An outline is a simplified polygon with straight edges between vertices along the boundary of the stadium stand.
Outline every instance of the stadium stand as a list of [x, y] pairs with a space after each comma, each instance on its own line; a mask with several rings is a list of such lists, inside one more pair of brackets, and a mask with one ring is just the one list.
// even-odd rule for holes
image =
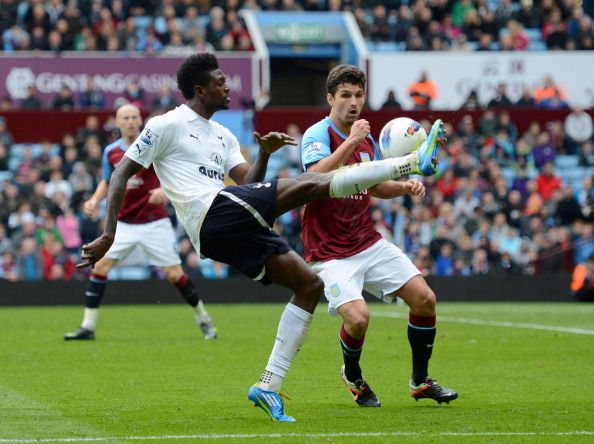
[[[448, 241], [454, 246], [454, 266], [443, 268], [453, 275], [512, 273], [529, 275], [557, 270], [570, 271], [576, 260], [594, 249], [591, 225], [594, 221], [594, 165], [582, 163], [593, 137], [572, 147], [568, 146], [561, 119], [539, 121], [536, 135], [523, 128], [511, 146], [478, 124], [484, 110], [473, 111], [475, 125], [470, 135], [450, 123], [448, 147], [442, 158], [440, 173], [427, 181], [428, 195], [423, 201], [407, 198], [373, 202], [378, 225], [385, 236], [401, 244], [425, 274], [436, 273], [436, 263], [443, 260], [438, 245]], [[224, 1], [200, 2], [190, 7], [185, 1], [155, 2], [77, 2], [24, 2], [0, 2], [0, 45], [7, 54], [32, 49], [52, 52], [106, 50], [153, 55], [162, 51], [175, 55], [210, 48], [238, 51], [252, 51], [250, 36], [238, 12], [243, 8], [307, 10], [327, 11], [331, 4], [353, 12], [369, 50], [380, 52], [442, 50], [461, 50], [476, 50], [482, 34], [492, 35], [491, 50], [545, 51], [551, 48], [573, 51], [593, 49], [592, 2], [552, 2], [554, 9], [546, 11], [537, 1], [527, 15], [521, 2], [473, 1], [466, 11], [459, 1], [362, 2], [342, 1], [250, 2]], [[7, 153], [3, 162], [0, 149], [0, 278], [42, 279], [43, 262], [25, 274], [25, 239], [31, 239], [39, 257], [48, 237], [54, 244], [64, 242], [55, 221], [70, 206], [76, 211], [81, 233], [81, 243], [94, 238], [101, 229], [100, 215], [90, 220], [82, 216], [79, 206], [97, 182], [100, 149], [116, 137], [106, 118], [95, 135], [78, 130], [79, 138], [56, 144], [42, 144], [40, 140], [14, 143], [10, 133], [10, 121], [0, 140]], [[554, 176], [560, 179], [561, 189], [546, 198], [536, 186], [540, 171], [535, 165], [535, 154], [544, 152], [554, 164]], [[181, 249], [185, 267], [208, 277], [227, 276], [233, 272], [206, 261], [201, 267], [190, 250]], [[279, 220], [278, 228], [300, 252], [300, 212], [293, 212]], [[298, 174], [300, 165], [280, 152], [271, 158], [269, 177]], [[117, 278], [144, 279], [155, 272], [135, 266], [113, 272]], [[72, 169], [80, 161], [92, 182], [76, 190]], [[445, 194], [437, 183], [449, 174], [454, 178], [450, 193]], [[47, 252], [57, 266], [66, 265], [63, 251]], [[565, 42], [564, 47], [550, 44], [554, 21], [558, 35], [554, 42]], [[3, 262], [2, 253], [12, 251], [18, 260]], [[469, 213], [463, 199], [479, 202]], [[545, 133], [550, 141], [543, 147], [536, 142]], [[188, 244], [184, 232], [179, 230], [180, 245]], [[75, 248], [68, 259], [75, 261], [79, 254]], [[503, 251], [500, 244], [521, 246]], [[78, 271], [72, 274], [73, 279], [82, 278]], [[488, 263], [479, 263], [484, 253]], [[65, 272], [53, 275], [63, 280]], [[570, 186], [573, 194], [563, 193]]]

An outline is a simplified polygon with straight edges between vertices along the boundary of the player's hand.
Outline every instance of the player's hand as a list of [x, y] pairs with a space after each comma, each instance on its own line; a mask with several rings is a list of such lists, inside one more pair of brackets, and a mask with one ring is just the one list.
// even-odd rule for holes
[[404, 184], [405, 188], [406, 188], [409, 195], [417, 196], [421, 197], [421, 198], [425, 196], [425, 188], [423, 183], [415, 179], [408, 179]]
[[83, 212], [87, 217], [91, 217], [94, 213], [97, 207], [97, 201], [92, 198], [83, 203]]
[[364, 141], [371, 131], [369, 122], [365, 119], [360, 119], [355, 121], [352, 126], [350, 131], [349, 138], [354, 142], [358, 144]]
[[262, 137], [259, 132], [254, 132], [254, 136], [256, 139], [260, 147], [260, 150], [266, 153], [271, 154], [273, 153], [283, 146], [288, 145], [297, 146], [297, 142], [290, 136], [284, 133], [276, 132], [270, 132]]
[[103, 257], [112, 245], [114, 237], [105, 233], [102, 234], [102, 235], [90, 243], [82, 246], [81, 262], [76, 265], [77, 268], [83, 268], [88, 266], [92, 266]]
[[149, 197], [148, 202], [151, 204], [159, 204], [164, 205], [168, 203], [168, 199], [163, 190], [161, 187], [149, 190]]

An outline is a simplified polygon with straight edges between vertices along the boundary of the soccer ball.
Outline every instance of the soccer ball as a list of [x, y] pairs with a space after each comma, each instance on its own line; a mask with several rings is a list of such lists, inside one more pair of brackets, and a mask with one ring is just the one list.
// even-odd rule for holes
[[385, 124], [381, 131], [379, 139], [379, 147], [382, 158], [402, 157], [410, 153], [420, 146], [427, 139], [427, 134], [424, 128], [416, 121], [407, 117], [400, 117], [391, 120]]

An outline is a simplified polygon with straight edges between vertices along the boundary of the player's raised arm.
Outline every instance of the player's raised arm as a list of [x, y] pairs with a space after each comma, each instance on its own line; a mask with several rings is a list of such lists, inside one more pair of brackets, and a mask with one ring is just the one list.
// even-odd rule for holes
[[264, 179], [270, 155], [285, 145], [297, 145], [296, 141], [290, 136], [284, 133], [276, 132], [270, 132], [262, 137], [257, 131], [253, 133], [259, 145], [259, 150], [257, 158], [251, 166], [246, 163], [239, 164], [229, 172], [230, 177], [238, 184], [244, 184], [262, 181]]
[[83, 261], [76, 266], [80, 268], [92, 265], [104, 256], [112, 244], [115, 236], [118, 211], [119, 211], [126, 188], [127, 180], [142, 168], [143, 166], [124, 155], [111, 176], [107, 201], [107, 211], [104, 230], [103, 234], [89, 244], [83, 245], [81, 257]]

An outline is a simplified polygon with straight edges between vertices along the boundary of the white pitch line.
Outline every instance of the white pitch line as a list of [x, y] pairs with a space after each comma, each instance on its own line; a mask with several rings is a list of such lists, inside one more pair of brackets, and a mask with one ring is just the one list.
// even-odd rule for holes
[[[535, 330], [553, 331], [557, 332], [587, 335], [594, 335], [594, 330], [578, 328], [554, 326], [538, 324], [509, 322], [505, 321], [493, 321], [477, 319], [457, 317], [438, 316], [438, 321], [487, 326], [530, 329]], [[409, 314], [397, 313], [372, 312], [372, 315], [378, 317], [398, 318], [407, 319]]]
[[[335, 433], [281, 433], [259, 434], [205, 434], [183, 435], [141, 436], [115, 437], [42, 438], [32, 439], [0, 439], [0, 443], [5, 444], [32, 443], [54, 443], [87, 442], [130, 441], [155, 440], [183, 440], [238, 439], [286, 438], [325, 438], [348, 437], [401, 437], [422, 436], [425, 432], [337, 432]], [[501, 437], [524, 436], [594, 436], [594, 431], [568, 431], [566, 432], [440, 432], [432, 433], [432, 436], [475, 437]]]

